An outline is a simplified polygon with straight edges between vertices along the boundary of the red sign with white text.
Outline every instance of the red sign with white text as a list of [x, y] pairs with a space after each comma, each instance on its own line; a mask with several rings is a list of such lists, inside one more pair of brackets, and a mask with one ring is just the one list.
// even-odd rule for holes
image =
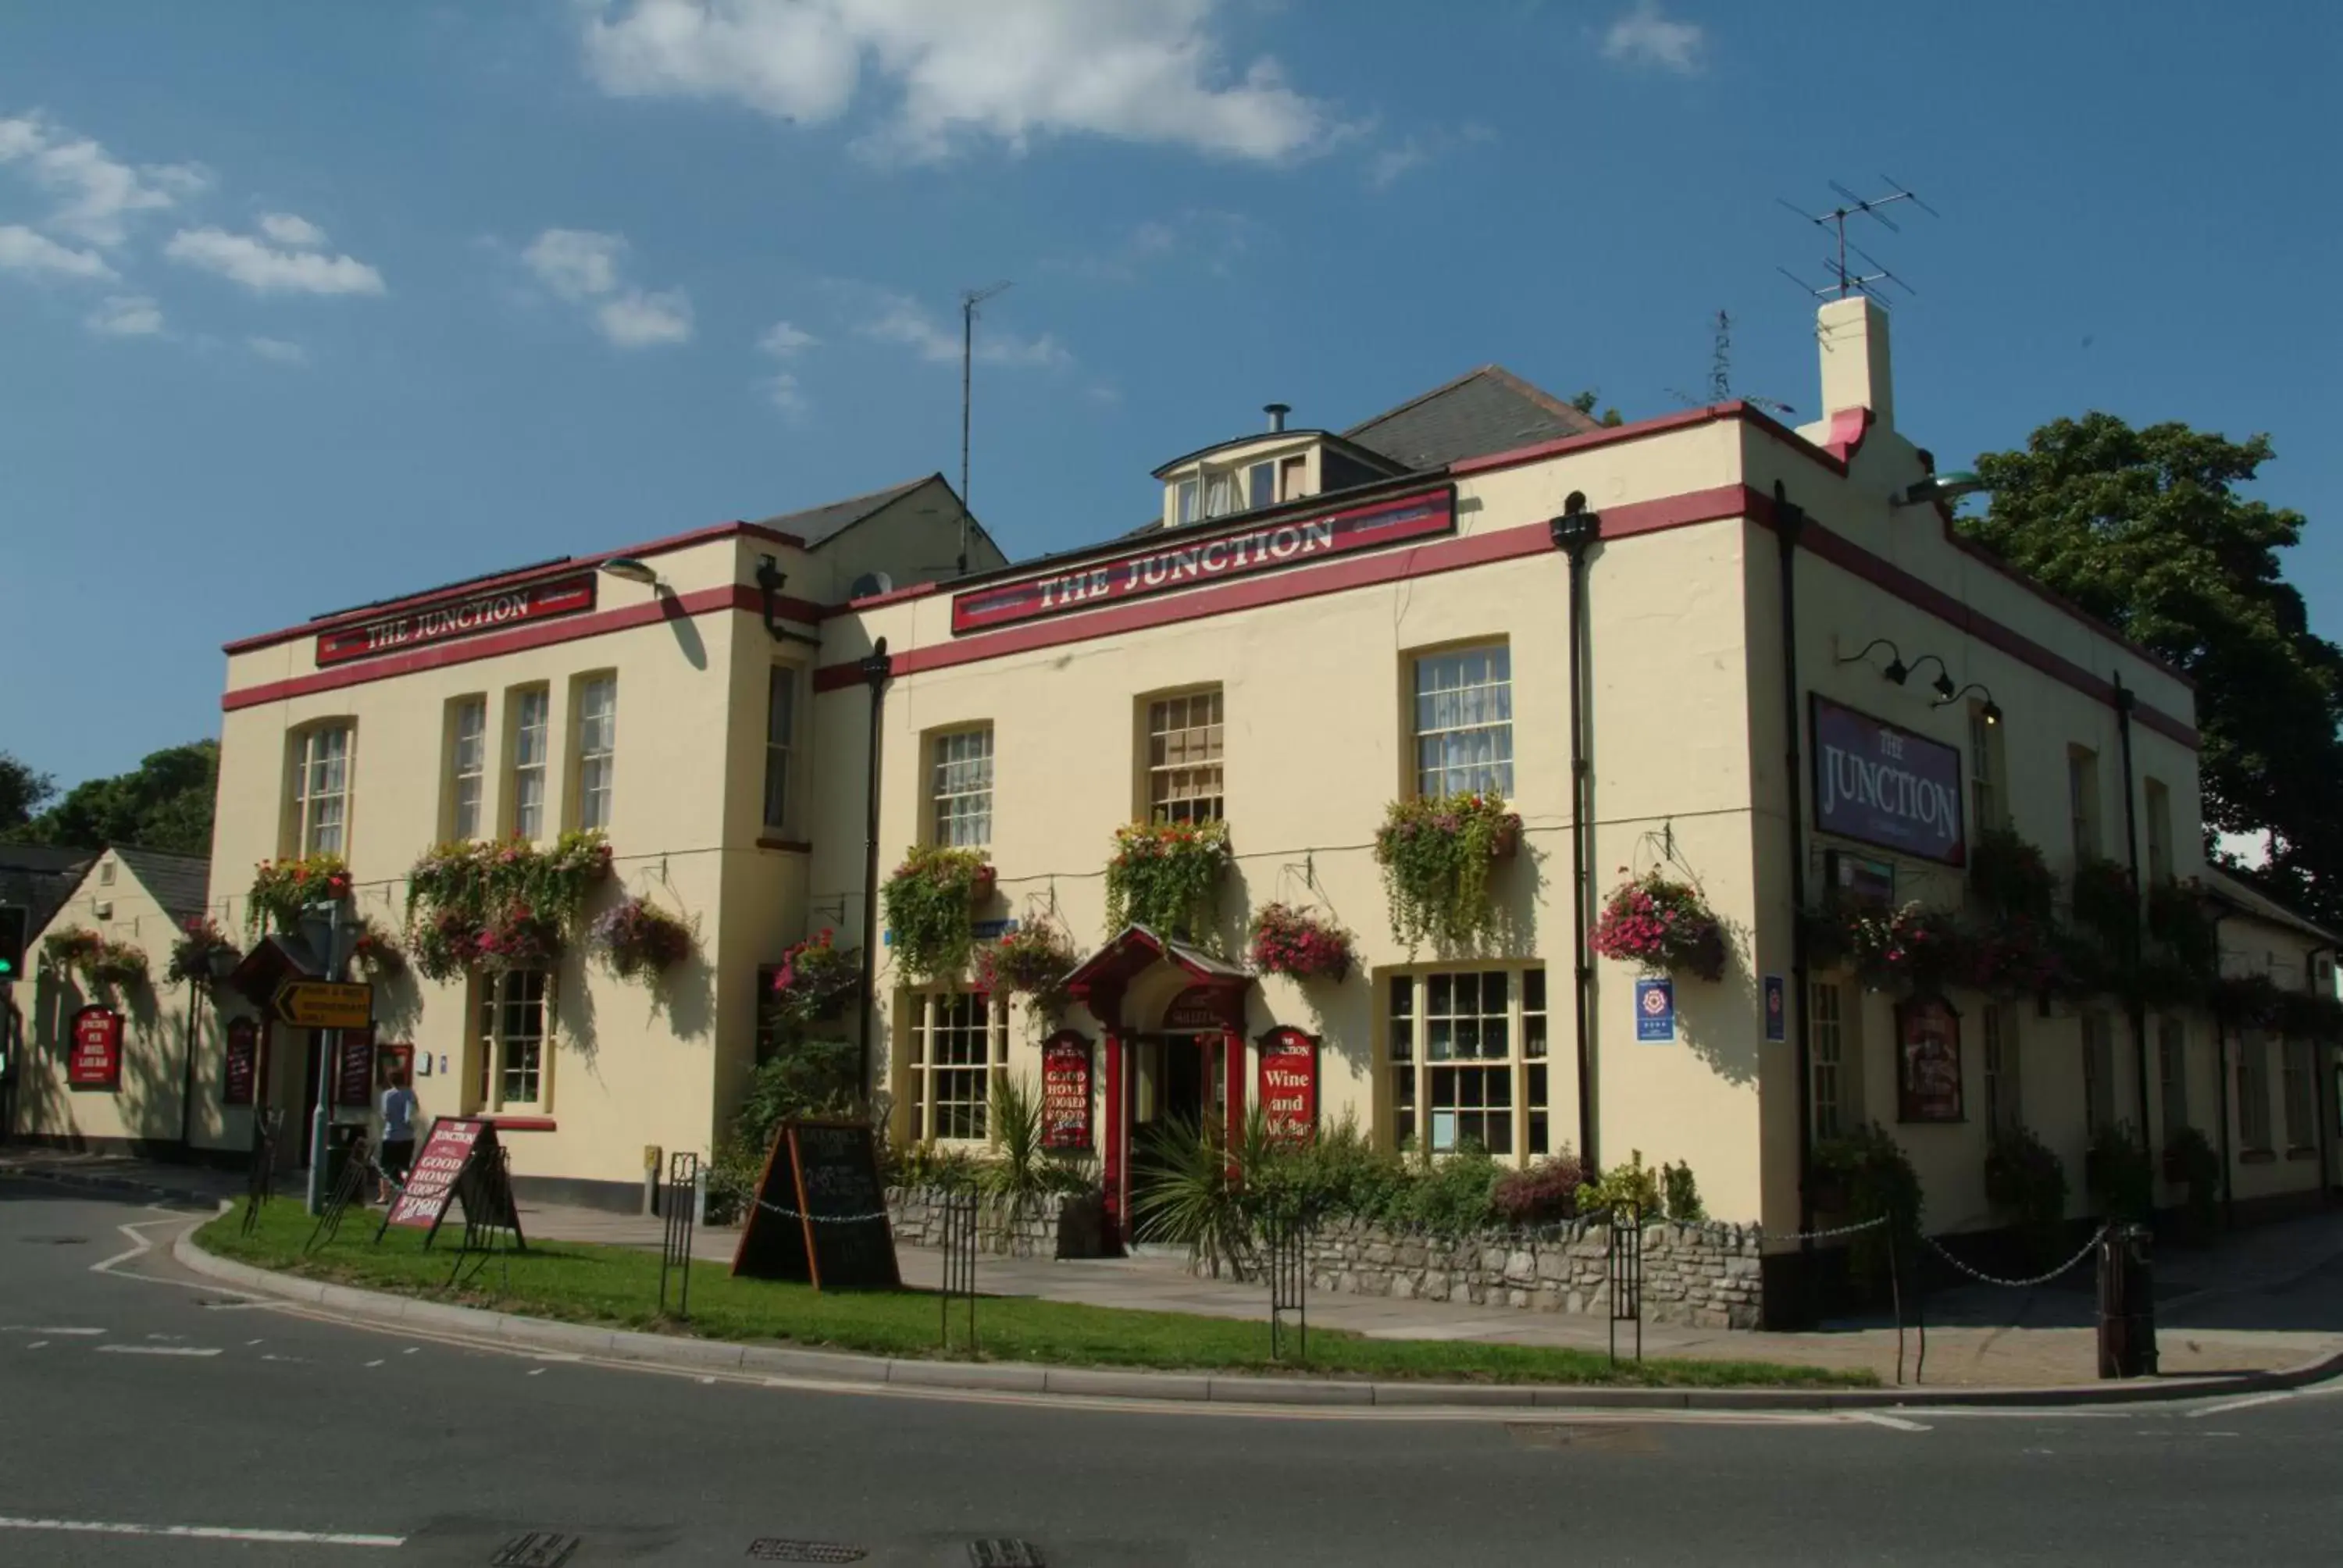
[[1282, 1141], [1303, 1142], [1313, 1137], [1317, 1116], [1317, 1040], [1299, 1030], [1282, 1026], [1263, 1035], [1257, 1043], [1258, 1101], [1271, 1138]]
[[1234, 527], [1205, 537], [1183, 536], [1157, 548], [1144, 549], [1020, 581], [975, 588], [953, 597], [952, 628], [955, 635], [1015, 622], [1096, 608], [1120, 600], [1311, 564], [1332, 557], [1453, 532], [1456, 522], [1453, 491], [1445, 487], [1329, 513]]
[[376, 1075], [376, 1042], [372, 1028], [340, 1030], [335, 1101], [337, 1107], [364, 1109], [371, 1105]]
[[530, 621], [592, 609], [596, 602], [597, 573], [589, 569], [546, 580], [443, 599], [382, 618], [322, 631], [317, 638], [316, 663], [322, 668], [503, 629]]
[[1046, 1149], [1066, 1151], [1089, 1150], [1092, 1145], [1092, 1054], [1089, 1039], [1071, 1030], [1054, 1034], [1042, 1047], [1043, 1145]]
[[249, 1106], [254, 1101], [259, 1025], [251, 1018], [239, 1018], [229, 1021], [226, 1030], [223, 1086], [223, 1105]]
[[451, 1200], [457, 1180], [484, 1131], [493, 1140], [494, 1133], [488, 1123], [480, 1118], [442, 1118], [435, 1121], [407, 1175], [407, 1184], [388, 1211], [387, 1223], [418, 1228], [436, 1228]]
[[72, 1017], [70, 1028], [71, 1045], [67, 1066], [67, 1083], [72, 1089], [114, 1091], [119, 1088], [124, 1015], [102, 1006], [91, 1005], [78, 1010]]

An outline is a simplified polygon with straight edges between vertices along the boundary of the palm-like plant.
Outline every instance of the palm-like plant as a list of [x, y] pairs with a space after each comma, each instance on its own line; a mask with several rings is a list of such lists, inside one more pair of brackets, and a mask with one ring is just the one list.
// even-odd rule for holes
[[1252, 1276], [1262, 1202], [1273, 1190], [1280, 1151], [1257, 1105], [1250, 1111], [1237, 1144], [1232, 1149], [1219, 1125], [1172, 1117], [1151, 1131], [1146, 1141], [1151, 1170], [1134, 1183], [1133, 1216], [1139, 1239], [1187, 1245], [1192, 1261], [1217, 1280], [1224, 1263], [1240, 1282]]

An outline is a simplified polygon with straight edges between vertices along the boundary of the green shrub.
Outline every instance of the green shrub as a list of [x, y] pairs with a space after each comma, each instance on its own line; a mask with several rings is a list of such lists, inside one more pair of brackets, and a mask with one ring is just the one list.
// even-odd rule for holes
[[1707, 1218], [1704, 1203], [1700, 1198], [1692, 1169], [1688, 1162], [1664, 1164], [1661, 1171], [1661, 1181], [1668, 1220], [1677, 1223], [1696, 1223], [1704, 1221]]
[[1605, 1171], [1598, 1180], [1582, 1186], [1578, 1193], [1578, 1212], [1588, 1217], [1631, 1211], [1644, 1221], [1655, 1221], [1664, 1217], [1665, 1206], [1658, 1171], [1642, 1165], [1640, 1150], [1634, 1150], [1629, 1161]]
[[2030, 1130], [2020, 1124], [1994, 1135], [1985, 1161], [1985, 1187], [1989, 1204], [2012, 1221], [2030, 1259], [2044, 1267], [2053, 1261], [2063, 1248], [2068, 1179], [2062, 1161]]
[[1837, 1217], [1846, 1224], [1883, 1219], [1886, 1222], [1856, 1233], [1849, 1242], [1850, 1268], [1858, 1279], [1875, 1282], [1885, 1279], [1891, 1256], [1908, 1265], [1916, 1256], [1925, 1200], [1916, 1172], [1898, 1141], [1884, 1128], [1873, 1121], [1843, 1137], [1822, 1141], [1815, 1148], [1814, 1170], [1840, 1186], [1845, 1197]]
[[2087, 1188], [2092, 1197], [2098, 1201], [2107, 1219], [2114, 1221], [2145, 1221], [2153, 1217], [2154, 1171], [2146, 1146], [2129, 1122], [2120, 1122], [2101, 1129], [2092, 1136], [2087, 1164]]
[[2193, 1126], [2183, 1126], [2167, 1138], [2164, 1154], [2167, 1177], [2185, 1187], [2183, 1215], [2187, 1230], [2197, 1239], [2207, 1239], [2219, 1229], [2222, 1169], [2219, 1155], [2204, 1133]]

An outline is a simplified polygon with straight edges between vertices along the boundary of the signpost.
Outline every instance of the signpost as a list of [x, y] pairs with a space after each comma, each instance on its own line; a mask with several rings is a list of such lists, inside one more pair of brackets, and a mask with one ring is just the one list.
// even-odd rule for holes
[[68, 1088], [77, 1091], [116, 1091], [119, 1087], [124, 1017], [121, 1013], [97, 1004], [84, 1006], [73, 1015], [70, 1027], [71, 1049], [67, 1065]]
[[778, 1131], [744, 1223], [731, 1271], [733, 1276], [809, 1282], [818, 1290], [900, 1289], [900, 1281], [879, 1169], [874, 1131], [867, 1123], [792, 1120]]
[[1065, 1029], [1051, 1036], [1042, 1046], [1042, 1141], [1044, 1148], [1052, 1151], [1088, 1151], [1092, 1145], [1092, 1060], [1091, 1041], [1078, 1031]]
[[318, 980], [288, 980], [277, 992], [274, 1000], [278, 1019], [289, 1025], [301, 1029], [364, 1030], [371, 1026], [373, 1011], [372, 986], [368, 983]]

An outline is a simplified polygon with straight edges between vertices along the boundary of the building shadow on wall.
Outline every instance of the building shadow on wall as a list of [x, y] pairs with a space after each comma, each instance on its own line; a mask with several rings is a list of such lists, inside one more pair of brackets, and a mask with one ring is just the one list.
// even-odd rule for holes
[[674, 635], [679, 649], [694, 670], [706, 670], [709, 662], [706, 647], [692, 618], [684, 608], [679, 599], [670, 591], [659, 595], [660, 611]]
[[1677, 1027], [1688, 1049], [1726, 1081], [1740, 1086], [1755, 1082], [1759, 1067], [1759, 1042], [1764, 1028], [1761, 987], [1754, 970], [1755, 932], [1745, 923], [1725, 919], [1729, 951], [1726, 970], [1715, 983], [1682, 974], [1675, 980]]

